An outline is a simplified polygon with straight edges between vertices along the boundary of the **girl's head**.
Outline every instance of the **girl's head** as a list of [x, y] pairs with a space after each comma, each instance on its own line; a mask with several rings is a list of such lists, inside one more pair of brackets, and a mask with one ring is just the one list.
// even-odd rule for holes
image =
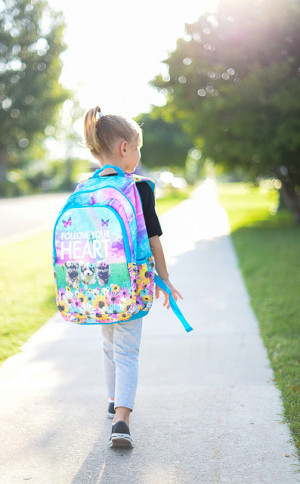
[[84, 121], [84, 130], [86, 145], [94, 156], [103, 165], [107, 163], [118, 165], [125, 171], [133, 172], [140, 159], [140, 148], [142, 145], [142, 132], [140, 127], [134, 120], [111, 114], [103, 115], [99, 106], [91, 109], [86, 113]]

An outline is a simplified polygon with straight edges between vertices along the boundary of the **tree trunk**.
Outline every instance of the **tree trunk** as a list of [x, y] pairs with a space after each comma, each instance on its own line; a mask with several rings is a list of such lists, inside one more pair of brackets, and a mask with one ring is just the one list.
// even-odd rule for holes
[[0, 149], [0, 196], [4, 196], [5, 195], [7, 179], [7, 151], [4, 145]]
[[281, 191], [282, 189], [282, 195], [284, 199], [286, 206], [293, 212], [295, 219], [298, 224], [300, 224], [300, 195], [297, 191], [297, 187], [296, 187], [289, 182], [287, 181], [281, 180], [282, 184]]
[[286, 204], [286, 202], [283, 195], [282, 188], [280, 188], [279, 191], [279, 198], [277, 210], [279, 211], [282, 210], [288, 210], [289, 208]]

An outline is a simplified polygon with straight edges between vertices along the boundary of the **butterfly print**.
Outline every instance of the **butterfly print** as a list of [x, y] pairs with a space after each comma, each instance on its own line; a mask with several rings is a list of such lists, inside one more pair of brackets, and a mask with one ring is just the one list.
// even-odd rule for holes
[[109, 222], [109, 219], [106, 220], [106, 221], [102, 219], [101, 218], [102, 227], [106, 227], [105, 226], [107, 227]]
[[63, 222], [65, 228], [67, 228], [69, 224], [70, 227], [72, 225], [71, 218], [70, 216], [68, 220], [68, 221], [63, 220], [62, 222]]

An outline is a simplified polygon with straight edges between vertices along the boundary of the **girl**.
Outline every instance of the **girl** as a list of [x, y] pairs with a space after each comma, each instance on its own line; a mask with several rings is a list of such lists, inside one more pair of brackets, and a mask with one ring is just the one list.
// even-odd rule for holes
[[[108, 416], [113, 418], [112, 432], [109, 442], [110, 447], [134, 447], [129, 428], [129, 419], [130, 413], [133, 409], [138, 377], [138, 359], [142, 325], [142, 318], [131, 321], [106, 325], [102, 325], [103, 347], [103, 364], [109, 401]], [[84, 130], [86, 145], [102, 167], [107, 164], [120, 167], [124, 172], [130, 173], [134, 172], [140, 160], [140, 149], [142, 145], [142, 131], [135, 121], [114, 115], [104, 115], [98, 106], [87, 112], [84, 122]], [[175, 300], [181, 295], [170, 282], [163, 251], [159, 237], [162, 233], [160, 225], [155, 209], [154, 195], [147, 182], [141, 182], [136, 185], [139, 191], [151, 250], [154, 257], [156, 270], [160, 277], [170, 289]], [[165, 298], [163, 306], [170, 307], [169, 297], [167, 293], [156, 286], [155, 291], [156, 299], [162, 290]], [[117, 175], [112, 169], [108, 168], [100, 175], [109, 176]]]

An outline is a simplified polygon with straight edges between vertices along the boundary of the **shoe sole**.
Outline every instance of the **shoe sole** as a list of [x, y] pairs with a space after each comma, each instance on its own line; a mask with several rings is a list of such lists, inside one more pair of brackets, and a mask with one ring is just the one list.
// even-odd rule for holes
[[107, 412], [107, 417], [113, 419], [115, 415], [115, 413], [113, 413]]
[[132, 438], [127, 434], [113, 433], [109, 441], [109, 446], [112, 447], [130, 448], [134, 448], [134, 444]]

